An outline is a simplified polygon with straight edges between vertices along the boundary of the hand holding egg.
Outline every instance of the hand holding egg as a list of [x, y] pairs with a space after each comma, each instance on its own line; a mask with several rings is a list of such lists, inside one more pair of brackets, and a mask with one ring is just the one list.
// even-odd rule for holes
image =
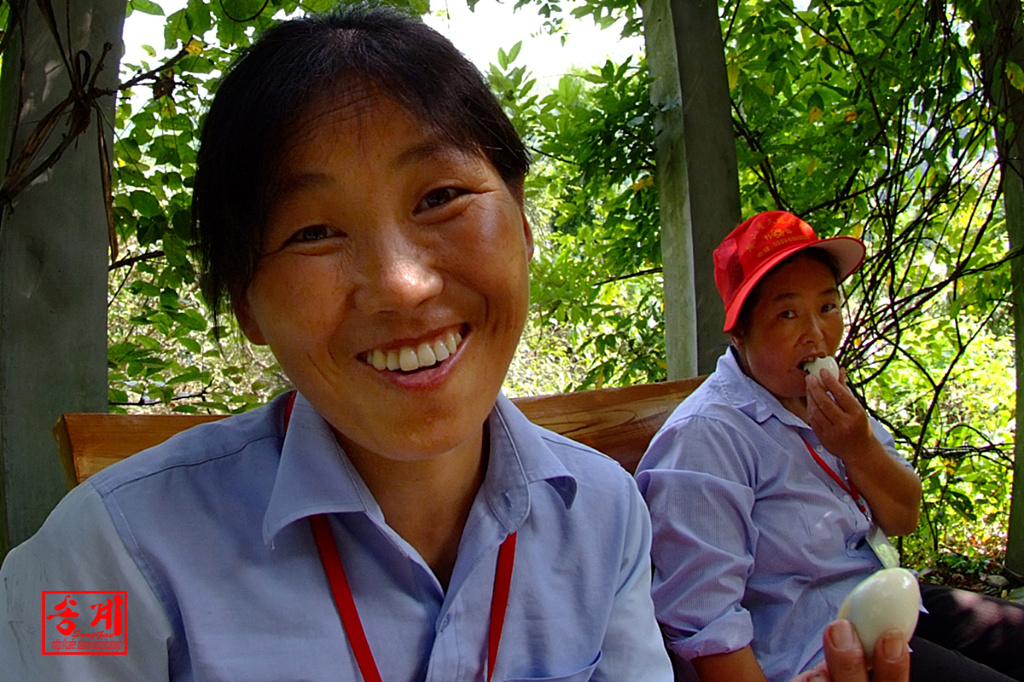
[[916, 577], [908, 570], [901, 568], [891, 568], [877, 571], [855, 587], [843, 602], [838, 613], [838, 617], [849, 621], [854, 625], [867, 657], [871, 659], [875, 644], [881, 634], [891, 629], [897, 629], [909, 640], [915, 629], [921, 604], [920, 591]]

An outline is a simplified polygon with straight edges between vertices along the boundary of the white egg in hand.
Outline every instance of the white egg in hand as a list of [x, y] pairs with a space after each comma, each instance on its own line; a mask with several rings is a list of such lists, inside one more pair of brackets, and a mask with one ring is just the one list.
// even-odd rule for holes
[[839, 609], [838, 617], [850, 621], [854, 626], [862, 643], [866, 656], [871, 658], [876, 640], [887, 630], [898, 629], [908, 641], [915, 629], [921, 604], [920, 590], [915, 575], [904, 568], [888, 568], [876, 572], [857, 585], [846, 598]]
[[821, 379], [821, 371], [826, 368], [832, 376], [837, 379], [839, 378], [839, 367], [837, 362], [834, 357], [828, 356], [816, 358], [803, 364], [803, 369]]

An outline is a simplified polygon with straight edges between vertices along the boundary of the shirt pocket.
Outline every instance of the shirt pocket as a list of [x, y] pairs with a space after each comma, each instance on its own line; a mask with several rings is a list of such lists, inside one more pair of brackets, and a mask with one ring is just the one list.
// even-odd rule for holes
[[585, 682], [590, 680], [601, 659], [601, 653], [599, 652], [597, 658], [585, 668], [570, 674], [558, 676], [540, 677], [524, 677], [506, 678], [503, 682]]

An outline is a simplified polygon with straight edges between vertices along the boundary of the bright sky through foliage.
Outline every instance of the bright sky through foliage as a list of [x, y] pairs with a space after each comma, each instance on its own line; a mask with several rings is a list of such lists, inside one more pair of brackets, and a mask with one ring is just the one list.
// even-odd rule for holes
[[[527, 66], [540, 81], [554, 85], [559, 77], [574, 66], [584, 68], [603, 63], [608, 56], [619, 62], [629, 55], [640, 55], [643, 50], [643, 41], [638, 37], [623, 41], [616, 26], [602, 32], [589, 18], [581, 20], [570, 19], [567, 23], [569, 28], [564, 48], [559, 36], [539, 35], [542, 20], [531, 5], [512, 12], [512, 2], [499, 3], [494, 0], [482, 0], [472, 13], [463, 0], [454, 0], [446, 5], [435, 5], [435, 14], [426, 18], [426, 22], [446, 36], [483, 71], [487, 71], [490, 63], [496, 63], [498, 48], [508, 51], [519, 41], [523, 41], [523, 49], [516, 63]], [[147, 57], [141, 45], [151, 45], [160, 56], [171, 56], [175, 50], [163, 51], [163, 27], [165, 18], [134, 12], [125, 22], [126, 61], [136, 63]], [[168, 16], [185, 5], [184, 0], [165, 0], [161, 5]]]
[[427, 16], [426, 22], [444, 34], [480, 68], [486, 71], [490, 63], [495, 62], [498, 48], [508, 51], [519, 41], [523, 41], [523, 48], [517, 63], [528, 67], [541, 81], [555, 80], [573, 67], [587, 68], [603, 63], [608, 56], [617, 62], [632, 54], [637, 56], [643, 52], [643, 41], [640, 37], [622, 40], [619, 35], [621, 28], [615, 27], [602, 31], [588, 18], [581, 20], [570, 19], [567, 23], [568, 31], [564, 47], [559, 36], [539, 35], [542, 21], [533, 6], [527, 6], [513, 12], [511, 2], [501, 3], [490, 0], [481, 1], [472, 13], [460, 0], [449, 3], [448, 16]]

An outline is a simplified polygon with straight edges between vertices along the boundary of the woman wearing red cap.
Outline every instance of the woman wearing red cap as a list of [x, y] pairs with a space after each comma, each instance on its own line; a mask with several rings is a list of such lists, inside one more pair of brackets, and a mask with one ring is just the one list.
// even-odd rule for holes
[[[654, 439], [636, 474], [653, 519], [654, 600], [669, 648], [678, 660], [690, 661], [702, 680], [783, 680], [817, 665], [823, 657], [823, 634], [836, 651], [861, 647], [847, 621], [832, 622], [844, 598], [861, 580], [881, 568], [898, 564], [898, 556], [885, 536], [905, 535], [916, 529], [921, 499], [921, 480], [895, 451], [893, 438], [869, 416], [845, 384], [845, 373], [832, 369], [813, 376], [804, 366], [836, 353], [844, 331], [839, 284], [863, 262], [865, 250], [861, 241], [846, 237], [819, 239], [808, 224], [787, 212], [775, 211], [755, 215], [729, 234], [714, 253], [716, 283], [724, 302], [731, 345], [708, 380], [675, 411]], [[1013, 679], [921, 638], [921, 625], [909, 648], [914, 651], [911, 680], [1004, 680]], [[897, 632], [889, 632], [875, 648], [874, 663], [880, 670], [905, 658], [906, 644]], [[1009, 606], [1006, 642], [1020, 647], [1024, 610]], [[996, 652], [989, 665], [1022, 666], [1018, 655], [1003, 661]]]

